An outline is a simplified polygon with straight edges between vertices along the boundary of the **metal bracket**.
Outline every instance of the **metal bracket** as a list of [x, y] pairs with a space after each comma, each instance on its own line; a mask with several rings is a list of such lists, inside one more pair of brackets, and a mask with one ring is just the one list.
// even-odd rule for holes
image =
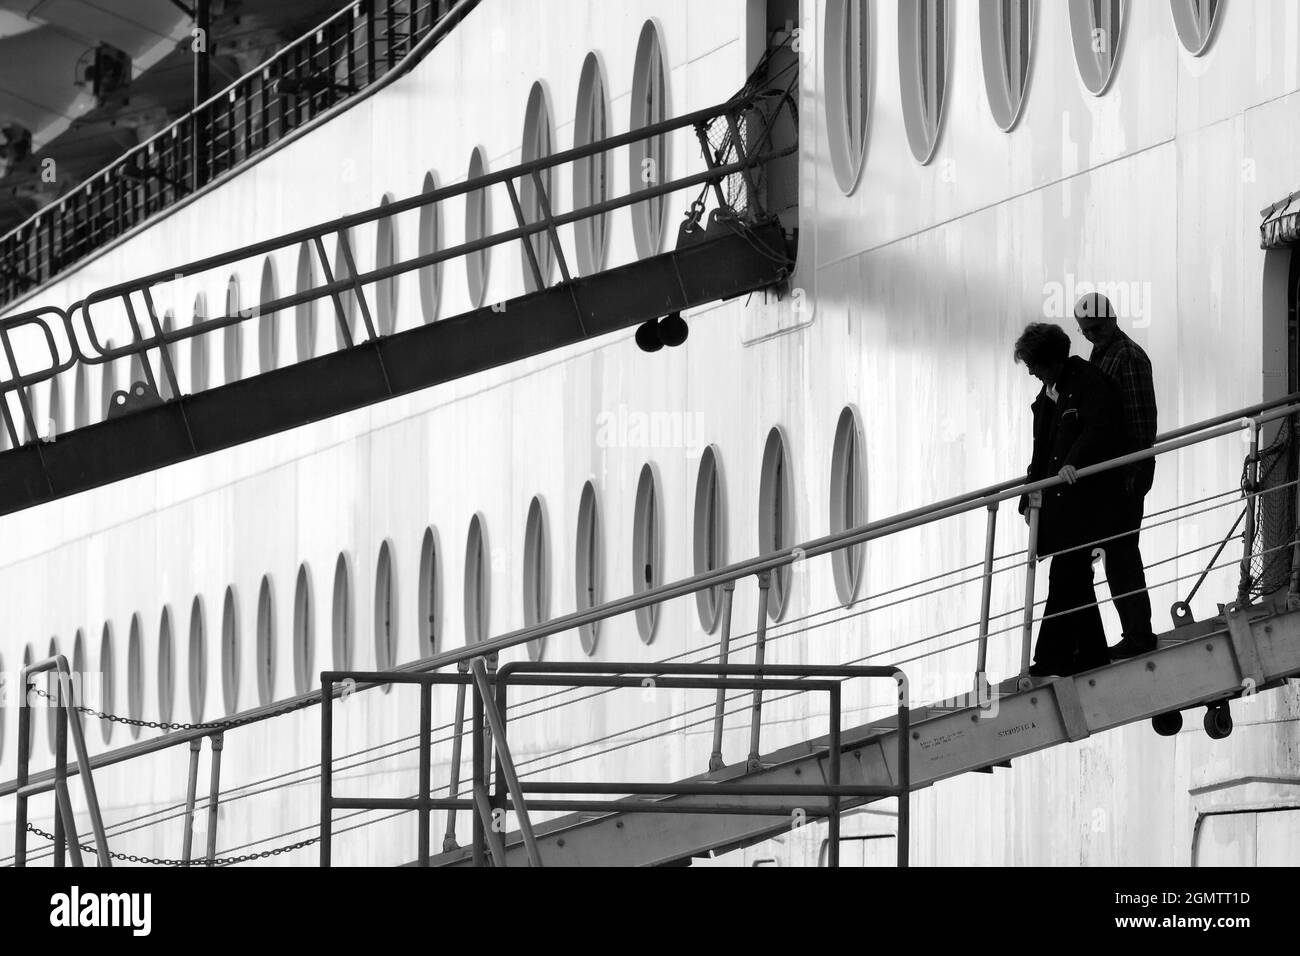
[[134, 382], [128, 391], [119, 390], [113, 393], [107, 415], [107, 419], [112, 419], [144, 409], [157, 406], [163, 404], [162, 400], [155, 389], [145, 382]]
[[1067, 739], [1072, 742], [1083, 739], [1091, 735], [1073, 678], [1062, 678], [1052, 682], [1055, 699], [1061, 716]]
[[1264, 682], [1264, 671], [1259, 657], [1257, 643], [1244, 610], [1238, 603], [1228, 605], [1225, 614], [1229, 631], [1229, 636], [1236, 660], [1240, 679], [1243, 687], [1260, 689]]

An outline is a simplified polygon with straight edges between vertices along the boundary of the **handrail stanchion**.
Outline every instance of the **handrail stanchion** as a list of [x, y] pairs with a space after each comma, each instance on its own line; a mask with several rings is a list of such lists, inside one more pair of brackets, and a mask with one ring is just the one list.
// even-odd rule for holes
[[1028, 679], [1030, 669], [1035, 597], [1036, 571], [1038, 560], [1038, 543], [1041, 515], [1042, 491], [1029, 493], [1028, 502], [1029, 535], [1026, 558], [1025, 598], [1022, 631], [1022, 646], [1020, 678], [1023, 681]]
[[[726, 697], [725, 688], [719, 687], [716, 694], [716, 699], [713, 734], [713, 746], [709, 762], [709, 772], [717, 771], [725, 766], [722, 753], [722, 743]], [[734, 580], [729, 580], [723, 587], [723, 599], [721, 629], [719, 645], [719, 664], [723, 669], [728, 665], [732, 612], [735, 584]]]
[[484, 716], [493, 733], [493, 745], [499, 769], [504, 779], [513, 803], [530, 866], [541, 867], [542, 863], [528, 811], [524, 801], [524, 794], [515, 770], [506, 738], [503, 713], [498, 713], [496, 704], [492, 698], [487, 669], [482, 658], [475, 658], [470, 664]]
[[15, 867], [21, 868], [26, 866], [26, 830], [28, 822], [28, 799], [25, 789], [29, 779], [31, 707], [29, 705], [29, 676], [27, 668], [23, 668], [20, 686], [22, 695], [19, 701], [18, 725], [17, 782], [15, 818]]
[[321, 674], [320, 702], [321, 710], [321, 745], [320, 766], [321, 770], [319, 844], [319, 865], [324, 868], [331, 867], [332, 843], [332, 776], [333, 748], [332, 744], [334, 679], [328, 671]]
[[[841, 685], [835, 685], [829, 693], [829, 758], [827, 770], [829, 783], [832, 788], [840, 786], [841, 780]], [[840, 867], [840, 797], [833, 791], [828, 797], [828, 866], [836, 868]]]
[[981, 704], [988, 698], [987, 666], [987, 655], [993, 571], [998, 504], [992, 502], [987, 508], [986, 543], [982, 585], [978, 648], [975, 674], [974, 693], [977, 704]]
[[[533, 234], [528, 234], [521, 238], [529, 265], [537, 290], [546, 288], [546, 283], [541, 271], [535, 250], [533, 246]], [[527, 229], [530, 225], [526, 220], [514, 181], [507, 178], [505, 184], [516, 219], [521, 229]]]
[[[759, 574], [759, 595], [755, 650], [755, 666], [761, 668], [764, 663], [769, 595], [772, 571], [764, 571]], [[760, 737], [762, 702], [762, 687], [755, 687], [752, 710], [750, 734], [750, 748], [747, 763], [747, 772], [757, 772], [760, 768]], [[758, 675], [762, 677], [761, 670]]]
[[[1255, 514], [1260, 499], [1256, 499], [1248, 505], [1243, 532], [1243, 553], [1240, 565], [1240, 572], [1237, 599], [1237, 604], [1244, 607], [1248, 604], [1253, 584], [1252, 566], [1254, 552], [1256, 523]], [[1243, 489], [1246, 495], [1251, 495], [1259, 490], [1260, 462], [1259, 450], [1262, 424], [1257, 418], [1253, 423], [1250, 452]]]
[[420, 684], [420, 712], [418, 774], [419, 796], [423, 804], [418, 811], [418, 862], [420, 867], [428, 867], [430, 858], [430, 822], [431, 808], [426, 804], [430, 797], [431, 781], [430, 757], [431, 735], [431, 699], [432, 685], [428, 682]]
[[224, 736], [223, 732], [219, 731], [212, 735], [210, 739], [211, 761], [210, 784], [208, 810], [208, 831], [206, 835], [206, 857], [207, 865], [212, 866], [216, 857], [216, 850], [221, 758]]
[[[346, 348], [352, 348], [354, 344], [345, 309], [339, 292], [335, 290], [329, 294], [333, 302], [340, 335]], [[313, 239], [313, 243], [320, 260], [327, 287], [334, 284], [333, 271], [329, 263], [328, 257], [321, 235], [316, 235]]]
[[[484, 773], [483, 734], [483, 715], [479, 691], [476, 684], [471, 701], [471, 748], [472, 754], [471, 795], [475, 805], [475, 812], [471, 814], [472, 824], [472, 860], [475, 867], [486, 867], [487, 830], [484, 824], [483, 811], [481, 799], [484, 795], [482, 782]], [[488, 807], [488, 820], [490, 823], [490, 807]]]
[[898, 686], [898, 760], [897, 853], [897, 866], [904, 869], [909, 866], [910, 828], [910, 757], [911, 741], [908, 681], [903, 671], [895, 669]]
[[348, 278], [353, 286], [355, 296], [366, 328], [368, 338], [372, 341], [378, 338], [375, 326], [364, 293], [364, 287], [360, 281], [358, 272], [346, 229], [339, 229], [338, 234], [339, 248], [343, 255], [348, 271]]
[[[64, 868], [69, 835], [74, 866], [81, 866], [80, 849], [71, 804], [66, 782], [67, 736], [67, 715], [62, 706], [64, 690], [61, 678], [56, 686], [56, 694], [47, 718], [56, 722], [55, 771], [55, 793], [59, 811], [55, 813], [54, 828], [54, 850], [53, 867]], [[64, 823], [65, 818], [71, 826], [65, 828]]]
[[[450, 771], [449, 797], [453, 800], [458, 798], [466, 697], [466, 683], [457, 683], [456, 699]], [[457, 810], [454, 806], [448, 809], [447, 824], [443, 842], [443, 852], [449, 852], [458, 848], [456, 837], [456, 820]], [[462, 660], [458, 665], [459, 672], [463, 674], [468, 673], [468, 663]]]
[[191, 860], [199, 760], [200, 756], [202, 738], [196, 738], [189, 743], [190, 752], [184, 830], [183, 835], [182, 858], [183, 863], [188, 866]]

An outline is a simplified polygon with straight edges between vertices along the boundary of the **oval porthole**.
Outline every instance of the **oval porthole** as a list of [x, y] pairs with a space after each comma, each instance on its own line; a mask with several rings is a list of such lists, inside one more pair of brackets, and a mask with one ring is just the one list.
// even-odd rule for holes
[[[765, 555], [784, 551], [794, 545], [793, 500], [785, 440], [779, 428], [774, 427], [769, 433], [763, 454], [759, 498], [759, 531], [760, 553]], [[769, 618], [775, 622], [782, 617], [787, 607], [792, 574], [790, 564], [784, 564], [771, 573], [767, 608]]]
[[[111, 623], [105, 622], [101, 634], [99, 661], [99, 711], [111, 714], [114, 710], [114, 692], [115, 688], [114, 671], [113, 641]], [[108, 744], [111, 739], [114, 722], [101, 717], [100, 724], [103, 743]]]
[[[46, 720], [47, 740], [51, 754], [56, 754], [58, 724], [59, 716], [54, 704], [59, 700], [58, 692], [57, 669], [44, 673], [44, 688], [49, 697], [44, 701], [48, 706], [41, 708], [46, 711]], [[58, 637], [51, 637], [48, 646], [47, 660], [55, 657], [59, 654]]]
[[240, 317], [239, 319], [224, 327], [223, 340], [223, 361], [224, 383], [230, 383], [239, 380], [243, 373], [243, 325], [240, 315], [241, 304], [239, 283], [237, 275], [232, 275], [229, 279], [226, 288], [224, 318]]
[[[530, 504], [526, 520], [524, 549], [522, 601], [525, 627], [532, 627], [547, 621], [550, 615], [550, 566], [549, 545], [543, 504], [540, 497], [534, 497]], [[527, 649], [531, 660], [542, 660], [546, 642], [545, 637], [528, 642]]]
[[274, 594], [271, 577], [267, 575], [262, 578], [259, 588], [256, 639], [258, 695], [260, 704], [265, 705], [274, 700], [275, 650], [276, 645]]
[[239, 640], [236, 597], [233, 587], [227, 587], [223, 600], [221, 642], [223, 701], [227, 716], [236, 713], [238, 706], [239, 654]]
[[[580, 148], [609, 137], [608, 107], [602, 68], [597, 54], [591, 51], [585, 59], [580, 76], [574, 131], [574, 148]], [[573, 189], [575, 210], [581, 210], [608, 201], [609, 164], [608, 153], [602, 152], [575, 160], [573, 168]], [[607, 240], [607, 214], [602, 213], [583, 217], [574, 224], [580, 275], [590, 275], [601, 270], [604, 265]]]
[[[724, 494], [716, 447], [708, 446], [702, 455], [697, 478], [694, 506], [693, 546], [694, 574], [700, 575], [717, 569], [725, 565], [725, 527]], [[696, 592], [697, 609], [701, 623], [706, 633], [712, 633], [718, 625], [723, 589], [720, 585]]]
[[[78, 363], [75, 369], [73, 383], [73, 428], [78, 429], [84, 427], [90, 423], [90, 406], [89, 391], [86, 379], [86, 366], [82, 363]], [[7, 429], [0, 428], [0, 440], [8, 442], [8, 434]]]
[[[64, 420], [62, 378], [56, 376], [51, 379], [47, 417], [45, 425], [45, 439], [52, 440], [65, 431]], [[159, 383], [165, 393], [168, 392], [164, 381]], [[164, 400], [168, 398], [169, 394], [163, 394]]]
[[979, 18], [983, 73], [986, 92], [994, 120], [1004, 132], [1014, 128], [1021, 114], [1029, 79], [1033, 41], [1034, 18], [1036, 0], [980, 0]]
[[[34, 760], [35, 756], [35, 747], [36, 729], [41, 708], [37, 706], [29, 706], [24, 702], [20, 702], [20, 706], [28, 706], [29, 714], [27, 744], [27, 752], [29, 761]], [[30, 642], [25, 646], [22, 660], [24, 669], [31, 666], [36, 658]], [[33, 681], [39, 687], [39, 677]]]
[[948, 0], [915, 0], [899, 6], [899, 53], [900, 81], [904, 122], [910, 148], [917, 161], [923, 164], [929, 163], [937, 147], [942, 126], [948, 81], [950, 10]]
[[[466, 243], [478, 242], [486, 237], [489, 218], [488, 194], [486, 189], [477, 189], [465, 194], [466, 209], [464, 230]], [[489, 248], [485, 248], [466, 254], [467, 283], [471, 308], [478, 308], [482, 306], [486, 293], [489, 263]], [[471, 181], [485, 176], [487, 171], [485, 158], [481, 148], [474, 148], [467, 172], [467, 180]]]
[[188, 653], [188, 685], [191, 719], [196, 723], [203, 721], [206, 692], [207, 666], [205, 625], [202, 598], [197, 595], [192, 602], [189, 626]]
[[[335, 331], [336, 348], [343, 349], [355, 344], [361, 336], [356, 317], [357, 313], [357, 301], [355, 291], [350, 288], [339, 293], [336, 299], [332, 296], [328, 301], [330, 305], [331, 321]], [[340, 231], [336, 240], [333, 270], [333, 277], [336, 282], [352, 279], [353, 271], [349, 264], [349, 253], [355, 259], [355, 251], [350, 230], [345, 229]]]
[[[579, 612], [591, 609], [602, 602], [602, 554], [598, 505], [595, 487], [589, 480], [583, 486], [578, 509], [577, 536], [575, 548], [575, 607]], [[599, 634], [599, 621], [593, 621], [579, 626], [579, 639], [583, 650], [589, 657], [596, 652]]]
[[[376, 669], [382, 671], [388, 671], [394, 668], [396, 661], [397, 636], [396, 632], [397, 622], [395, 611], [395, 583], [391, 547], [387, 540], [381, 544], [377, 563], [374, 598], [374, 628]], [[381, 686], [385, 694], [391, 690], [392, 684], [385, 684]]]
[[353, 624], [352, 619], [351, 576], [349, 564], [345, 554], [340, 553], [335, 566], [332, 594], [332, 642], [333, 666], [335, 670], [348, 671], [352, 669], [352, 636]]
[[[550, 111], [544, 88], [540, 82], [534, 82], [527, 101], [521, 150], [522, 163], [527, 163], [548, 158], [552, 151], [552, 137]], [[521, 245], [521, 256], [525, 287], [529, 293], [550, 285], [554, 261], [554, 251], [547, 231], [533, 233]], [[543, 222], [547, 208], [554, 209], [551, 167], [539, 169], [536, 179], [530, 175], [522, 177], [519, 195], [525, 223], [531, 224]], [[540, 284], [533, 268], [534, 258], [540, 275]]]
[[1171, 0], [1171, 10], [1180, 41], [1186, 50], [1194, 56], [1202, 56], [1207, 50], [1218, 22], [1218, 15], [1222, 5], [1222, 0]]
[[482, 642], [488, 637], [489, 614], [489, 581], [485, 527], [481, 516], [476, 514], [470, 522], [465, 557], [464, 595], [466, 644], [470, 645]]
[[[143, 641], [139, 616], [135, 613], [130, 620], [127, 656], [127, 692], [128, 716], [134, 720], [141, 720], [143, 715], [144, 681]], [[132, 739], [138, 739], [140, 735], [140, 726], [132, 724], [128, 730]]]
[[[316, 320], [317, 300], [309, 300], [294, 306], [296, 347], [298, 361], [304, 361], [314, 357], [316, 353]], [[300, 294], [314, 290], [317, 285], [315, 262], [315, 257], [310, 243], [304, 241], [299, 248], [296, 273], [296, 291]]]
[[439, 549], [435, 530], [431, 527], [426, 529], [422, 542], [419, 570], [419, 598], [418, 603], [420, 656], [425, 659], [437, 653], [440, 645], [441, 623], [441, 591]]
[[[634, 131], [664, 122], [668, 115], [668, 97], [667, 74], [659, 30], [654, 21], [648, 19], [642, 28], [635, 57], [629, 129]], [[662, 185], [669, 180], [667, 135], [661, 135], [635, 140], [629, 147], [629, 179], [633, 193]], [[663, 239], [667, 195], [661, 194], [632, 206], [634, 240], [638, 257], [643, 258], [656, 255], [660, 250]]]
[[[113, 396], [117, 389], [117, 361], [106, 361], [101, 365], [100, 390], [100, 421], [107, 421], [112, 405]], [[27, 439], [25, 418], [19, 418], [15, 423], [19, 429], [20, 441], [25, 443]], [[112, 351], [116, 346], [114, 340], [110, 338], [105, 341], [105, 351]]]
[[[74, 702], [78, 704], [95, 703], [87, 699], [86, 695], [91, 689], [90, 683], [92, 679], [87, 669], [84, 632], [79, 628], [75, 633], [71, 664], [73, 679], [73, 686]], [[84, 717], [80, 711], [75, 711], [75, 718], [84, 725]], [[0, 667], [1, 674], [4, 668]]]
[[[207, 333], [195, 333], [189, 338], [190, 348], [190, 394], [201, 392], [208, 387], [208, 358]], [[195, 298], [191, 325], [196, 327], [208, 319], [204, 296], [200, 293]]]
[[314, 623], [311, 581], [308, 565], [304, 562], [298, 570], [295, 586], [293, 625], [294, 669], [295, 691], [299, 694], [305, 694], [314, 687], [313, 672], [314, 646]]
[[[639, 594], [657, 587], [662, 582], [662, 545], [660, 535], [659, 497], [657, 476], [654, 467], [647, 463], [640, 472], [635, 501], [633, 525], [633, 594]], [[642, 641], [647, 644], [653, 643], [658, 616], [658, 604], [654, 604], [636, 609], [635, 615], [638, 632]]]
[[[866, 522], [866, 493], [862, 428], [855, 409], [847, 406], [840, 415], [834, 440], [831, 468], [830, 501], [830, 530], [834, 534], [858, 527]], [[861, 544], [832, 552], [833, 577], [838, 598], [843, 605], [850, 606], [856, 598], [862, 575], [866, 546]]]
[[167, 724], [172, 722], [174, 707], [174, 651], [171, 615], [169, 607], [165, 606], [160, 614], [157, 664], [158, 717], [160, 723]]
[[277, 286], [273, 259], [268, 255], [263, 264], [259, 289], [259, 307], [258, 334], [259, 368], [261, 372], [270, 371], [278, 367], [279, 353], [279, 319], [278, 312], [267, 312], [266, 305], [277, 299]]
[[[418, 275], [418, 280], [424, 323], [435, 322], [438, 317], [441, 287], [442, 262], [420, 268]], [[422, 257], [431, 255], [441, 250], [439, 203], [429, 202], [420, 208], [418, 228], [419, 232], [418, 254]], [[422, 191], [426, 195], [437, 190], [436, 176], [430, 172], [425, 175]]]
[[1072, 44], [1081, 80], [1090, 93], [1100, 96], [1106, 91], [1113, 79], [1118, 62], [1126, 7], [1124, 0], [1069, 0], [1069, 13]]
[[[177, 397], [172, 386], [174, 380], [179, 388], [179, 376], [176, 344], [165, 345], [167, 361], [163, 361], [161, 357], [161, 350], [157, 367], [159, 371], [157, 378], [160, 397], [165, 401], [170, 401]], [[171, 342], [176, 322], [174, 312], [169, 309], [164, 313], [161, 328], [165, 341]], [[57, 420], [62, 420], [57, 416], [51, 415]]]
[[[395, 331], [397, 323], [398, 293], [398, 281], [397, 276], [378, 280], [375, 284], [376, 318], [378, 335], [390, 335]], [[377, 270], [391, 267], [397, 261], [396, 230], [393, 216], [386, 216], [377, 222], [375, 263]], [[393, 198], [391, 194], [386, 194], [381, 198], [380, 209], [390, 205]]]
[[871, 49], [871, 21], [873, 4], [866, 0], [828, 0], [824, 41], [825, 81], [829, 145], [833, 171], [840, 189], [848, 195], [856, 188], [865, 160], [874, 61]]

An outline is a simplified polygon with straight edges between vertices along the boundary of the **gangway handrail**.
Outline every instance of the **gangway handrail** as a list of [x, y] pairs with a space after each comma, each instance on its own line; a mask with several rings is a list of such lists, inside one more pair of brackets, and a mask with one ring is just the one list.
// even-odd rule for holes
[[[1055, 476], [1034, 482], [1021, 477], [808, 541], [802, 544], [735, 563], [504, 634], [499, 637], [395, 667], [394, 672], [427, 672], [496, 654], [531, 641], [755, 575], [949, 517], [977, 510], [1019, 495], [1064, 485], [1064, 479]], [[1079, 478], [1098, 474], [1250, 428], [1300, 412], [1300, 392], [1259, 403], [1178, 428], [1158, 436], [1154, 446], [1077, 470]], [[136, 743], [90, 757], [92, 771], [186, 743], [211, 732], [211, 724], [201, 728], [174, 731], [166, 736]], [[230, 726], [243, 726], [320, 703], [320, 692], [309, 692], [227, 717]], [[52, 770], [35, 774], [29, 786], [52, 786]], [[370, 689], [379, 685], [363, 683], [336, 690], [335, 695]], [[17, 786], [13, 780], [0, 783], [0, 798], [12, 794]]]

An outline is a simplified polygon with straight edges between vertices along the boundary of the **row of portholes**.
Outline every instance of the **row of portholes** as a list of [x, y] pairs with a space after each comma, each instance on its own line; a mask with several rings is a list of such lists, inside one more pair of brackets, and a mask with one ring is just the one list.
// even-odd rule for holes
[[[865, 160], [869, 109], [872, 92], [872, 5], [869, 0], [828, 0], [825, 28], [825, 85], [832, 164], [838, 184], [846, 194], [854, 190]], [[919, 163], [929, 163], [938, 144], [948, 86], [952, 52], [950, 39], [954, 0], [907, 0], [898, 4], [898, 38], [900, 83], [905, 129], [911, 151]], [[1022, 112], [1029, 82], [1037, 0], [980, 0], [979, 25], [985, 87], [993, 117], [1002, 131], [1012, 131]], [[1068, 0], [1072, 48], [1081, 79], [1088, 92], [1099, 97], [1109, 88], [1117, 67], [1128, 4], [1125, 0]], [[1206, 53], [1218, 21], [1222, 0], [1169, 0], [1179, 40], [1193, 56]]]
[[[863, 524], [867, 514], [863, 435], [857, 410], [846, 406], [838, 419], [832, 448], [829, 518], [832, 533]], [[780, 551], [795, 545], [794, 500], [787, 441], [780, 428], [772, 428], [767, 436], [761, 463], [758, 530], [760, 554]], [[694, 500], [692, 564], [697, 575], [726, 565], [725, 485], [719, 449], [710, 444], [701, 455]], [[633, 594], [638, 594], [663, 584], [662, 498], [656, 466], [647, 462], [639, 472], [633, 512]], [[549, 620], [552, 585], [549, 536], [542, 498], [532, 498], [525, 521], [522, 594], [524, 625], [529, 628]], [[595, 484], [588, 480], [580, 492], [576, 528], [574, 590], [576, 611], [587, 610], [603, 602], [601, 522]], [[466, 540], [464, 587], [465, 640], [469, 646], [489, 637], [490, 555], [484, 518], [477, 513], [471, 520]], [[423, 534], [418, 568], [418, 653], [423, 659], [441, 650], [442, 594], [438, 535], [432, 526]], [[398, 663], [397, 568], [392, 545], [383, 541], [376, 564], [374, 612], [375, 666], [389, 670]], [[311, 567], [303, 562], [295, 577], [292, 620], [293, 677], [295, 694], [305, 694], [315, 686], [315, 605]], [[352, 569], [348, 554], [340, 553], [335, 561], [329, 607], [333, 668], [351, 670], [355, 665]], [[276, 698], [275, 585], [267, 574], [257, 588], [256, 649], [258, 703], [266, 706]], [[228, 716], [238, 711], [240, 675], [239, 598], [233, 585], [221, 596], [220, 655], [224, 711]], [[191, 721], [204, 720], [208, 662], [204, 598], [195, 596], [190, 606], [188, 625], [188, 684]], [[171, 723], [175, 709], [173, 628], [170, 608], [164, 606], [159, 623], [156, 721]], [[127, 717], [144, 719], [145, 668], [141, 617], [135, 613], [130, 620], [127, 662]], [[864, 549], [859, 545], [831, 556], [837, 598], [845, 605], [854, 603], [863, 573]], [[100, 639], [98, 709], [114, 714], [114, 635], [111, 623], [104, 623]], [[697, 593], [697, 610], [702, 627], [711, 634], [719, 624], [722, 586]], [[772, 576], [768, 614], [776, 622], [788, 606], [791, 578], [788, 565]], [[634, 613], [639, 636], [647, 645], [655, 639], [658, 606], [649, 606]], [[76, 631], [71, 666], [74, 674], [89, 675], [83, 632]], [[579, 642], [588, 656], [596, 652], [600, 622], [580, 626]], [[544, 638], [528, 643], [530, 657], [542, 658]], [[104, 743], [110, 742], [113, 724], [100, 721]], [[59, 653], [58, 638], [51, 638], [48, 657]], [[29, 644], [22, 663], [31, 664], [35, 653]], [[50, 745], [54, 746], [54, 721], [47, 721]], [[0, 756], [4, 745], [3, 716], [0, 712]], [[130, 726], [131, 736], [138, 739], [140, 727]]]

